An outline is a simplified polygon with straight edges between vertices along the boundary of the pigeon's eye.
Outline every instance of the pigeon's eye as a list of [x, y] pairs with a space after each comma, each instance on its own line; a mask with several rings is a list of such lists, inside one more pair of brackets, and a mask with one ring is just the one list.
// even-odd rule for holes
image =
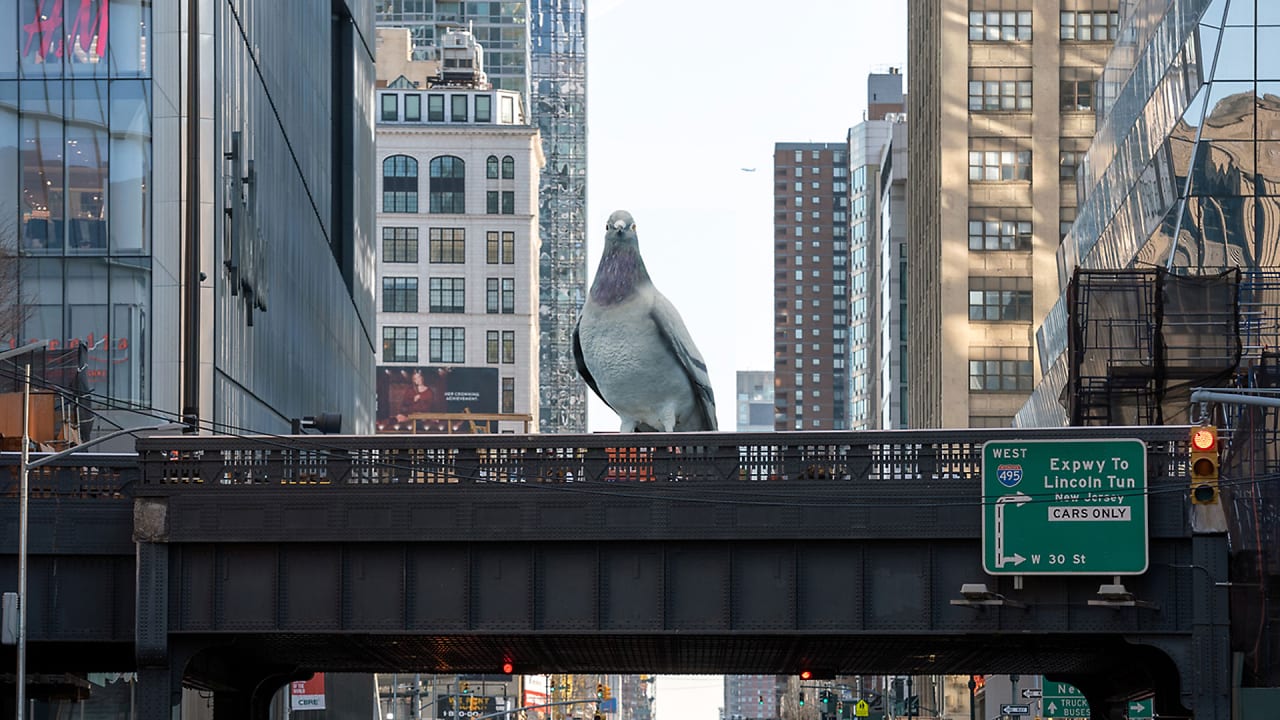
[[632, 223], [629, 227], [629, 229], [634, 230], [638, 227], [637, 226], [635, 223]]

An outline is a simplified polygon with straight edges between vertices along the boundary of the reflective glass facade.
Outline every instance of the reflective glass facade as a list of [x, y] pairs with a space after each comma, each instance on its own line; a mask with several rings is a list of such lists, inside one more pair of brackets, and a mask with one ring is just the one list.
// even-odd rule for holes
[[[1132, 0], [1123, 4], [1120, 38], [1103, 74], [1096, 137], [1079, 170], [1079, 215], [1059, 250], [1059, 284], [1064, 289], [1075, 269], [1112, 269], [1155, 266], [1181, 273], [1216, 272], [1229, 267], [1274, 271], [1278, 263], [1280, 228], [1280, 5], [1266, 0]], [[1067, 316], [1065, 302], [1060, 298], [1037, 332], [1039, 356], [1046, 375], [1016, 419], [1019, 426], [1065, 425], [1066, 415], [1058, 397], [1066, 381]]]
[[539, 216], [541, 247], [540, 270], [541, 375], [540, 430], [548, 433], [585, 432], [587, 428], [586, 387], [577, 373], [572, 354], [572, 332], [585, 297], [587, 275], [586, 254], [587, 119], [586, 108], [586, 0], [532, 0], [530, 13], [531, 55], [531, 104], [533, 121], [540, 128], [546, 161], [541, 177]]
[[42, 340], [52, 349], [88, 346], [86, 377], [91, 391], [103, 399], [145, 404], [150, 401], [152, 311], [152, 97], [150, 57], [152, 22], [150, 2], [0, 0], [0, 203], [0, 248], [7, 260], [17, 255], [18, 336], [3, 338], [6, 345]]
[[[0, 0], [0, 260], [16, 268], [18, 330], [0, 339], [8, 346], [41, 339], [53, 348], [87, 347], [87, 377], [95, 409], [122, 422], [151, 424], [153, 410], [172, 416], [189, 408], [221, 431], [287, 432], [293, 417], [339, 411], [347, 431], [371, 430], [373, 415], [372, 193], [373, 189], [372, 58], [360, 38], [372, 33], [372, 4], [368, 0], [300, 7], [284, 16], [267, 3], [204, 4], [193, 29], [179, 4], [144, 0]], [[193, 60], [187, 36], [194, 29], [200, 53]]]
[[540, 258], [540, 432], [586, 432], [586, 387], [577, 374], [572, 357], [571, 332], [586, 296], [586, 0], [535, 0], [520, 3], [508, 0], [451, 2], [438, 0], [376, 0], [377, 25], [410, 29], [414, 58], [425, 59], [431, 55], [430, 47], [447, 27], [468, 27], [485, 50], [485, 70], [493, 86], [525, 92], [532, 122], [540, 129], [546, 161], [539, 190]]

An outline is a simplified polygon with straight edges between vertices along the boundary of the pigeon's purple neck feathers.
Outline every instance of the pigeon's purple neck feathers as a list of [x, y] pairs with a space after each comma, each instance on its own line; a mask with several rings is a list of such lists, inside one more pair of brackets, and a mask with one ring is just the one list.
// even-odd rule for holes
[[627, 243], [610, 239], [601, 258], [590, 292], [591, 298], [595, 303], [606, 306], [615, 304], [628, 298], [638, 285], [649, 283], [650, 279], [637, 246], [633, 243]]

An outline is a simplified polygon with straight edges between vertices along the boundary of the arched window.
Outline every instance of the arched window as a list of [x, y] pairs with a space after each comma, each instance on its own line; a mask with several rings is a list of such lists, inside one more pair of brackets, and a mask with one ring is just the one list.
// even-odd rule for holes
[[492, 155], [487, 158], [486, 169], [486, 177], [489, 179], [497, 179], [499, 176], [499, 162], [497, 156]]
[[414, 158], [402, 155], [396, 155], [385, 158], [383, 165], [383, 212], [418, 213], [418, 163]]
[[503, 157], [502, 162], [502, 179], [512, 179], [515, 177], [514, 166], [514, 161], [513, 157], [508, 155]]
[[462, 159], [454, 156], [438, 156], [431, 160], [429, 166], [429, 213], [456, 213], [460, 214], [465, 212], [465, 164]]

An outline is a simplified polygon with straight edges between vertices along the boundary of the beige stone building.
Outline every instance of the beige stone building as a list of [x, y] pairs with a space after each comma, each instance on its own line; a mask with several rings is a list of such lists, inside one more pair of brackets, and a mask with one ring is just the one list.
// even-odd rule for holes
[[1008, 426], [1038, 381], [1041, 370], [1034, 361], [1034, 330], [1058, 298], [1057, 251], [1062, 237], [1074, 218], [1076, 204], [1075, 169], [1093, 137], [1098, 77], [1119, 30], [1118, 0], [911, 0], [909, 19], [909, 156], [911, 237], [909, 241], [909, 423], [919, 428]]

